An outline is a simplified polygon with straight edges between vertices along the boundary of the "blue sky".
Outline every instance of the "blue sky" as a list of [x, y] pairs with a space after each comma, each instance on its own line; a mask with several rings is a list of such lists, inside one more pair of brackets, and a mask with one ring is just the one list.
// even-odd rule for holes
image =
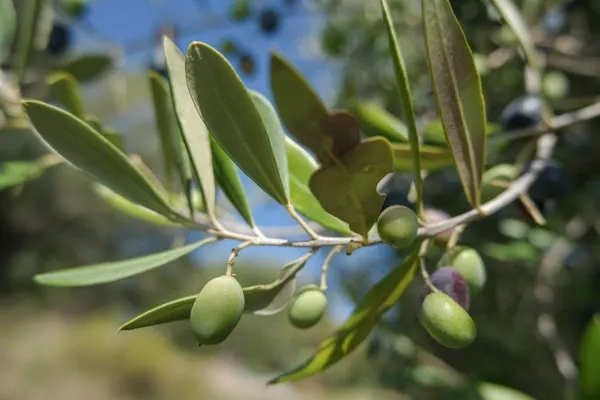
[[[217, 48], [223, 38], [232, 38], [256, 57], [257, 73], [251, 77], [242, 76], [248, 88], [257, 90], [271, 98], [267, 74], [269, 50], [277, 50], [287, 58], [305, 75], [327, 104], [332, 105], [341, 74], [340, 66], [321, 53], [319, 46], [319, 36], [325, 17], [315, 10], [308, 9], [301, 0], [297, 0], [294, 6], [285, 6], [285, 1], [253, 1], [257, 10], [266, 5], [281, 10], [284, 16], [277, 34], [267, 37], [260, 32], [255, 17], [243, 23], [234, 23], [228, 20], [227, 15], [231, 1], [183, 0], [156, 1], [148, 0], [94, 0], [84, 22], [99, 34], [92, 34], [86, 29], [80, 29], [78, 48], [82, 51], [100, 50], [108, 45], [128, 49], [135, 48], [136, 52], [128, 52], [121, 68], [143, 71], [154, 51], [158, 28], [163, 24], [173, 22], [185, 32], [175, 40], [183, 51], [192, 40], [203, 41]], [[379, 247], [372, 249], [366, 249], [348, 259], [341, 254], [331, 268], [344, 268], [344, 272], [367, 266], [376, 269], [389, 258], [389, 252]], [[242, 253], [240, 260], [269, 260], [269, 264], [282, 265], [303, 254], [305, 250], [278, 248], [249, 248]], [[253, 207], [254, 215], [260, 226], [292, 225], [293, 222], [282, 208], [273, 202]], [[199, 251], [198, 261], [215, 261], [224, 263], [234, 241], [211, 246], [211, 251]], [[323, 253], [309, 263], [302, 275], [304, 279], [317, 282]], [[351, 310], [348, 303], [332, 295], [333, 314], [339, 318], [348, 314]], [[246, 177], [245, 182], [250, 193], [256, 193], [257, 188]], [[141, 113], [149, 119], [148, 124], [153, 124], [151, 109]], [[331, 292], [335, 291], [335, 280], [330, 282]], [[127, 116], [130, 120], [138, 117]], [[235, 60], [231, 60], [235, 67]]]

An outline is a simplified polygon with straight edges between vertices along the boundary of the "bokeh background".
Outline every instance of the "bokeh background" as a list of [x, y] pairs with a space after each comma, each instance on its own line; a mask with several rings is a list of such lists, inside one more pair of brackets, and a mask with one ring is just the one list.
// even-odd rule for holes
[[[538, 399], [574, 399], [582, 334], [600, 305], [600, 141], [598, 120], [573, 125], [560, 133], [556, 158], [566, 173], [569, 189], [547, 213], [547, 225], [540, 228], [513, 206], [465, 231], [463, 242], [479, 250], [486, 262], [489, 278], [484, 292], [473, 299], [472, 313], [480, 333], [472, 347], [459, 351], [444, 349], [431, 340], [417, 322], [416, 311], [421, 282], [418, 277], [398, 306], [389, 311], [367, 342], [345, 360], [315, 378], [294, 384], [266, 387], [266, 380], [309, 356], [319, 341], [349, 316], [356, 301], [388, 270], [396, 266], [403, 255], [383, 246], [360, 250], [351, 257], [338, 256], [330, 268], [328, 317], [312, 330], [300, 331], [291, 328], [284, 313], [271, 318], [246, 316], [232, 336], [218, 348], [197, 348], [184, 322], [116, 334], [120, 323], [155, 305], [199, 290], [206, 281], [223, 270], [232, 242], [219, 243], [150, 273], [114, 284], [78, 289], [43, 288], [34, 284], [31, 277], [39, 272], [142, 255], [166, 249], [174, 243], [197, 238], [197, 233], [157, 227], [120, 214], [98, 198], [85, 176], [68, 166], [56, 166], [29, 183], [0, 191], [0, 400], [143, 399], [466, 399], [479, 397], [464, 390], [465, 382], [487, 382], [512, 387]], [[271, 97], [268, 81], [268, 52], [278, 50], [305, 75], [330, 107], [353, 108], [358, 101], [374, 102], [399, 116], [392, 65], [378, 1], [350, 0], [127, 0], [89, 0], [82, 16], [68, 17], [57, 0], [54, 24], [63, 24], [69, 33], [63, 58], [94, 52], [111, 55], [115, 65], [100, 77], [83, 84], [86, 108], [106, 125], [123, 134], [126, 151], [137, 154], [161, 177], [162, 163], [147, 76], [148, 69], [161, 69], [160, 34], [171, 29], [181, 50], [194, 40], [204, 41], [223, 51], [248, 86]], [[600, 4], [594, 0], [570, 1], [567, 8], [557, 1], [517, 0], [548, 63], [543, 95], [557, 114], [598, 101], [600, 90]], [[486, 0], [451, 1], [472, 46], [482, 78], [490, 123], [498, 123], [503, 108], [525, 92], [522, 61], [514, 39]], [[420, 0], [390, 0], [409, 73], [420, 127], [426, 127], [436, 115], [427, 68], [420, 18]], [[302, 251], [277, 248], [253, 248], [243, 252], [236, 264], [236, 273], [245, 286], [275, 278], [278, 268], [301, 255]], [[430, 174], [425, 183], [427, 204], [453, 215], [468, 209], [453, 167]], [[29, 131], [0, 128], [0, 161], [31, 160], [45, 152]], [[247, 190], [258, 225], [273, 228], [294, 226], [284, 211], [246, 179]], [[515, 162], [527, 140], [518, 140], [494, 148], [488, 163]], [[300, 275], [303, 284], [316, 282], [324, 255], [318, 254]], [[23, 94], [44, 99], [45, 92], [32, 83]], [[44, 79], [44, 61], [35, 72]]]

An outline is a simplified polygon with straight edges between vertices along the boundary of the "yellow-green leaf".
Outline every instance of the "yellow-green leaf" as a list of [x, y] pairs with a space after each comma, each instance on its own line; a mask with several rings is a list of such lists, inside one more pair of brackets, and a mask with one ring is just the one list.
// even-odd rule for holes
[[348, 224], [351, 230], [367, 238], [369, 231], [378, 218], [384, 199], [376, 190], [378, 182], [387, 174], [393, 171], [393, 157], [390, 143], [385, 139], [380, 137], [367, 139], [346, 154], [342, 160], [336, 164], [326, 165], [317, 170], [310, 179], [309, 186], [312, 192], [326, 211]]
[[26, 183], [43, 175], [44, 172], [50, 167], [57, 164], [56, 162], [49, 163], [42, 160], [37, 160], [33, 161], [9, 161], [0, 163], [0, 190]]
[[114, 262], [109, 262], [79, 267], [40, 274], [36, 275], [34, 279], [39, 284], [51, 286], [66, 286], [71, 287], [88, 286], [112, 282], [144, 273], [164, 265], [188, 254], [205, 244], [211, 243], [217, 240], [214, 236], [209, 238], [178, 248], [140, 257]]
[[583, 400], [592, 400], [600, 398], [600, 314], [596, 314], [591, 320], [585, 330], [582, 340], [579, 354], [580, 366], [580, 392]]
[[423, 0], [422, 9], [428, 58], [432, 82], [436, 96], [440, 118], [442, 122], [448, 143], [452, 152], [467, 199], [475, 208], [480, 206], [480, 183], [485, 163], [486, 127], [486, 117], [480, 79], [466, 38], [448, 0]]
[[186, 73], [188, 86], [195, 104], [210, 132], [220, 146], [244, 173], [269, 195], [282, 204], [289, 203], [289, 193], [287, 181], [287, 165], [281, 163], [285, 156], [285, 149], [272, 147], [278, 143], [283, 147], [283, 141], [269, 136], [276, 134], [276, 130], [267, 129], [246, 88], [233, 67], [217, 50], [202, 42], [194, 42], [188, 47], [186, 59]]
[[401, 264], [370, 289], [348, 320], [330, 336], [321, 343], [313, 356], [300, 366], [270, 381], [271, 384], [295, 381], [311, 376], [324, 370], [337, 362], [357, 348], [369, 334], [383, 313], [396, 303], [402, 296], [413, 279], [418, 263], [417, 251], [413, 251]]
[[40, 138], [52, 149], [66, 160], [76, 167], [84, 171], [109, 188], [130, 200], [169, 218], [177, 218], [176, 213], [170, 208], [165, 199], [151, 183], [134, 167], [123, 153], [90, 126], [76, 117], [54, 106], [35, 100], [24, 101], [24, 108]]
[[208, 216], [215, 216], [215, 183], [210, 142], [210, 134], [195, 105], [188, 87], [186, 76], [185, 57], [172, 40], [165, 36], [163, 43], [171, 91], [178, 122], [182, 134], [182, 138], [190, 158], [192, 166], [198, 178]]
[[[422, 169], [432, 171], [437, 170], [452, 165], [454, 160], [452, 155], [448, 148], [428, 145], [421, 145], [419, 148], [420, 160]], [[409, 144], [399, 143], [392, 143], [392, 149], [394, 157], [394, 169], [397, 171], [413, 171], [413, 166], [411, 156], [411, 149]]]
[[178, 299], [159, 305], [139, 315], [125, 323], [119, 328], [119, 331], [137, 329], [150, 326], [189, 319], [192, 306], [197, 296], [196, 294]]
[[353, 232], [349, 229], [348, 224], [344, 222], [325, 211], [317, 199], [311, 191], [309, 186], [310, 178], [315, 171], [320, 167], [317, 161], [304, 149], [290, 138], [286, 136], [286, 147], [290, 179], [291, 197], [292, 205], [302, 214], [307, 218], [328, 228], [348, 236], [353, 235]]
[[408, 129], [404, 123], [386, 110], [373, 102], [357, 103], [353, 108], [361, 124], [364, 133], [368, 136], [381, 136], [385, 137], [392, 142], [408, 142]]
[[47, 79], [50, 88], [49, 97], [63, 105], [65, 109], [77, 117], [85, 120], [86, 116], [82, 95], [79, 89], [77, 81], [70, 74], [63, 72], [57, 72], [50, 75]]

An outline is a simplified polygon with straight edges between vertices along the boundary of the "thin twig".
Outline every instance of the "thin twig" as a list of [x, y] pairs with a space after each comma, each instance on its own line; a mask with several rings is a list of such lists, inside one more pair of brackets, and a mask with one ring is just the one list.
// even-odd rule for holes
[[324, 292], [327, 288], [327, 271], [330, 264], [334, 256], [344, 248], [344, 246], [334, 246], [331, 250], [330, 252], [325, 259], [321, 268], [321, 272], [320, 289]]
[[302, 228], [313, 240], [319, 239], [320, 236], [315, 232], [313, 230], [296, 211], [294, 207], [290, 204], [287, 204], [285, 207], [288, 212], [290, 215]]
[[431, 241], [427, 239], [422, 242], [419, 252], [419, 261], [420, 271], [423, 279], [425, 283], [429, 288], [432, 292], [437, 292], [439, 291], [433, 284], [430, 278], [430, 276], [427, 270], [425, 262], [425, 257]]
[[231, 253], [228, 259], [226, 270], [226, 275], [231, 276], [233, 272], [233, 267], [235, 260], [241, 251], [245, 248], [254, 245], [254, 241], [246, 241], [231, 250]]
[[461, 224], [456, 227], [452, 232], [450, 238], [447, 243], [446, 246], [446, 251], [448, 251], [454, 248], [460, 240], [460, 237], [461, 239], [463, 233], [467, 226], [466, 224]]

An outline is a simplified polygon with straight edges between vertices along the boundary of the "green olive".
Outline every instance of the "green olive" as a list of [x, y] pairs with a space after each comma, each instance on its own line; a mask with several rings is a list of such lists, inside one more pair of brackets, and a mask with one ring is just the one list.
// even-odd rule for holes
[[482, 290], [486, 282], [487, 276], [484, 261], [476, 250], [472, 248], [464, 246], [458, 246], [448, 254], [445, 260], [447, 264], [459, 272], [464, 278], [469, 286], [471, 293], [477, 293]]
[[415, 213], [409, 207], [397, 205], [385, 209], [381, 214], [377, 222], [377, 228], [380, 238], [385, 242], [397, 248], [403, 248], [412, 244], [416, 237], [418, 228], [418, 221]]
[[226, 339], [237, 325], [242, 316], [245, 304], [244, 294], [241, 286], [237, 280], [231, 276], [220, 276], [209, 281], [202, 289], [196, 298], [191, 310], [190, 319], [191, 328], [200, 345], [214, 345], [220, 343]]
[[302, 289], [290, 306], [288, 315], [291, 324], [300, 329], [307, 329], [317, 324], [321, 319], [326, 311], [327, 301], [326, 295], [318, 288], [312, 285], [309, 287]]
[[420, 317], [420, 322], [430, 335], [439, 343], [449, 348], [463, 348], [471, 344], [475, 339], [477, 332], [474, 322], [467, 312], [449, 296], [440, 292], [435, 292], [426, 296], [422, 306]]

